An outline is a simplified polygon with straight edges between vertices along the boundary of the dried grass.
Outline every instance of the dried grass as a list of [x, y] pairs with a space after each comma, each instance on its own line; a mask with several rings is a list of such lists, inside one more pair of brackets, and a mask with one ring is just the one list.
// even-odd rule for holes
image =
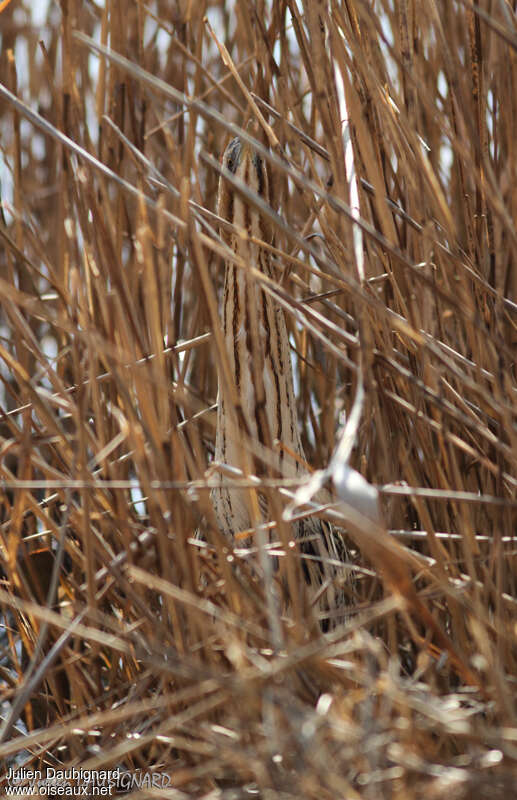
[[[510, 798], [517, 781], [516, 635], [517, 381], [517, 233], [517, 18], [510, 2], [347, 0], [266, 3], [52, 2], [43, 30], [31, 26], [27, 2], [15, 1], [1, 14], [0, 82], [25, 105], [2, 92], [0, 116], [4, 182], [0, 290], [2, 409], [0, 450], [3, 637], [1, 671], [4, 722], [0, 756], [8, 766], [151, 769], [171, 774], [171, 786], [160, 797], [399, 798]], [[390, 538], [383, 571], [356, 531], [349, 621], [326, 638], [312, 621], [295, 552], [280, 561], [297, 593], [290, 620], [276, 618], [256, 573], [229, 551], [215, 524], [206, 474], [213, 450], [218, 364], [221, 354], [218, 302], [224, 268], [215, 210], [217, 160], [233, 130], [263, 114], [260, 137], [272, 162], [279, 201], [276, 244], [277, 284], [265, 284], [288, 308], [305, 450], [312, 468], [326, 466], [336, 444], [339, 413], [350, 411], [362, 372], [366, 397], [351, 464], [381, 489]], [[365, 280], [358, 275], [336, 74], [344, 81], [360, 198]], [[263, 487], [275, 501], [279, 538], [290, 536], [279, 512], [286, 502], [275, 482]], [[410, 585], [397, 585], [396, 575], [410, 576]]]

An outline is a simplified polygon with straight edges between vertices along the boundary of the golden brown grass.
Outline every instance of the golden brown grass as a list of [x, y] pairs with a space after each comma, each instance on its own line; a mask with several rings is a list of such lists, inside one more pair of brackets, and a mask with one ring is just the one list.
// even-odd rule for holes
[[[3, 729], [0, 757], [5, 765], [151, 769], [171, 775], [171, 787], [160, 797], [379, 798], [510, 798], [517, 782], [517, 539], [517, 264], [517, 17], [510, 1], [351, 0], [224, 3], [54, 2], [42, 31], [31, 26], [28, 1], [14, 0], [1, 15], [0, 81], [24, 106], [2, 91], [0, 117], [3, 166], [0, 278], [2, 411], [0, 448], [2, 577], [0, 600], [6, 629], [0, 640]], [[326, 466], [336, 445], [340, 411], [349, 412], [362, 379], [366, 394], [350, 464], [380, 488], [388, 527], [381, 561], [356, 529], [350, 621], [325, 639], [311, 619], [303, 594], [291, 604], [291, 622], [278, 618], [263, 586], [243, 560], [239, 571], [215, 524], [206, 472], [213, 451], [218, 362], [221, 358], [218, 303], [224, 267], [215, 211], [217, 159], [233, 129], [261, 116], [256, 128], [275, 172], [278, 283], [264, 287], [282, 297], [291, 330], [305, 449], [312, 468]], [[355, 246], [342, 127], [344, 105], [336, 87], [343, 79], [359, 189], [362, 247]], [[287, 500], [270, 484], [279, 538], [290, 536], [280, 512]], [[292, 587], [303, 582], [295, 552], [280, 560]]]

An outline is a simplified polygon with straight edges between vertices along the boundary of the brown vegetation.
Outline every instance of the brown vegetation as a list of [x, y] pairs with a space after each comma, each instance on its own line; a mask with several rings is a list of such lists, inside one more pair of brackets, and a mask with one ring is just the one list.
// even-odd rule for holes
[[[41, 29], [31, 23], [28, 0], [13, 0], [0, 16], [0, 139], [3, 217], [0, 221], [1, 492], [0, 675], [3, 703], [0, 758], [5, 766], [152, 769], [172, 777], [161, 797], [370, 798], [510, 798], [517, 782], [517, 538], [517, 264], [517, 16], [513, 2], [422, 0], [143, 2], [53, 1]], [[264, 287], [282, 298], [290, 327], [304, 449], [312, 469], [326, 466], [338, 441], [340, 413], [348, 414], [362, 385], [366, 393], [350, 463], [380, 489], [388, 529], [382, 565], [355, 527], [349, 620], [326, 637], [313, 622], [305, 597], [281, 619], [254, 571], [216, 528], [206, 473], [213, 451], [220, 336], [217, 310], [225, 262], [215, 211], [218, 159], [230, 135], [252, 118], [276, 178], [276, 283]], [[350, 135], [359, 187], [360, 223], [354, 222], [344, 152]], [[290, 535], [280, 513], [287, 500], [274, 482], [264, 487], [277, 511], [272, 538]], [[299, 556], [291, 548], [280, 559], [280, 572], [303, 588]]]

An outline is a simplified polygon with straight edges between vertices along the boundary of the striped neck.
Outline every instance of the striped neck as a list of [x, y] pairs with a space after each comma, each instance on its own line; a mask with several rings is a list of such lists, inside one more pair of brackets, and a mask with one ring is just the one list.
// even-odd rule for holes
[[[284, 312], [262, 288], [256, 276], [251, 273], [253, 268], [271, 277], [270, 257], [268, 251], [250, 238], [272, 243], [271, 226], [261, 213], [249, 204], [237, 190], [221, 177], [218, 195], [218, 215], [238, 228], [232, 232], [223, 231], [223, 236], [242, 266], [238, 266], [230, 259], [226, 262], [222, 323], [227, 354], [239, 404], [238, 408], [231, 408], [220, 383], [219, 388], [215, 460], [246, 470], [245, 447], [250, 455], [255, 474], [269, 473], [281, 477], [294, 477], [299, 471], [298, 461], [288, 453], [304, 459], [298, 426], [288, 334]], [[267, 165], [259, 155], [237, 137], [226, 148], [221, 163], [238, 179], [267, 203], [271, 203], [271, 187]], [[249, 527], [250, 523], [243, 491], [223, 489], [215, 493], [214, 498], [218, 520], [224, 531], [232, 534]]]

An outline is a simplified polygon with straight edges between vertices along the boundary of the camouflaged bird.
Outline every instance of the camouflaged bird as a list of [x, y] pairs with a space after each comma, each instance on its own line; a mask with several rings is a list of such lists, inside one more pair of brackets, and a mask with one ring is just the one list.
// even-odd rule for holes
[[[215, 461], [243, 469], [246, 475], [246, 464], [253, 464], [254, 474], [290, 478], [301, 478], [306, 475], [304, 454], [301, 442], [295, 397], [289, 340], [284, 311], [271, 295], [262, 288], [255, 272], [259, 271], [269, 278], [273, 278], [269, 250], [256, 242], [273, 243], [273, 231], [269, 220], [233, 186], [222, 174], [219, 181], [217, 212], [220, 217], [234, 226], [231, 232], [222, 229], [222, 237], [236, 256], [226, 261], [222, 321], [226, 352], [237, 395], [236, 408], [231, 407], [219, 379]], [[333, 609], [343, 605], [343, 593], [336, 588], [336, 574], [343, 571], [339, 564], [344, 553], [341, 537], [332, 533], [328, 525], [317, 518], [308, 517], [292, 524], [303, 555], [303, 570], [307, 583], [321, 594], [319, 609]], [[223, 167], [266, 204], [274, 206], [268, 165], [256, 151], [240, 138], [235, 138], [227, 145], [222, 158]], [[225, 535], [233, 536], [252, 527], [246, 492], [241, 489], [224, 487], [224, 478], [221, 488], [213, 489], [212, 497], [218, 522]], [[266, 499], [262, 497], [260, 507], [266, 521], [268, 512]]]

